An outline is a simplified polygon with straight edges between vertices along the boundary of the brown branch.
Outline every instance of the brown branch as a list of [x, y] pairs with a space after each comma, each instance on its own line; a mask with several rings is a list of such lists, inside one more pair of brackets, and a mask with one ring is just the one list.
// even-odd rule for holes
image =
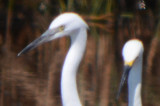
[[12, 13], [14, 0], [9, 0], [8, 9], [7, 15], [7, 19], [6, 32], [6, 37], [4, 45], [4, 47], [9, 49], [11, 45], [11, 31], [10, 33], [11, 29], [11, 25], [12, 21], [11, 22], [12, 18]]

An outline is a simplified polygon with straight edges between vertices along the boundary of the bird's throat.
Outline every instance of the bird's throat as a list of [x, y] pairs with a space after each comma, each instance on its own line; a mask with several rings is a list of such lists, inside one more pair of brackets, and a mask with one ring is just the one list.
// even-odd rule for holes
[[61, 86], [61, 90], [63, 106], [81, 106], [81, 104], [78, 93], [77, 89], [76, 80], [77, 71], [80, 63], [83, 57], [84, 52], [86, 47], [87, 34], [85, 29], [81, 29], [75, 33], [70, 37], [74, 36], [74, 38], [72, 38], [72, 41], [71, 46], [65, 60], [64, 65], [62, 71]]

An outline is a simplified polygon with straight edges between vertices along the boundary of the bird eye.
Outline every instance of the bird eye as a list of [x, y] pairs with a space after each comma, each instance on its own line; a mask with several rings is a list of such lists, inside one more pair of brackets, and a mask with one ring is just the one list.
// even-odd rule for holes
[[60, 33], [61, 32], [63, 31], [65, 27], [64, 26], [60, 26], [59, 29]]

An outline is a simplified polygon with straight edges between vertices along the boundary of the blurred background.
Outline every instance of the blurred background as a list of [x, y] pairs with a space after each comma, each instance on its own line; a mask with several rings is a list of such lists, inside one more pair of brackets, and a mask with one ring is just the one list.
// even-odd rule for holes
[[21, 51], [25, 46], [38, 37], [47, 29], [51, 21], [59, 14], [65, 12], [75, 12], [81, 15], [88, 24], [89, 25], [87, 46], [84, 58], [79, 68], [77, 80], [79, 95], [84, 106], [127, 106], [128, 101], [127, 84], [123, 87], [122, 92], [118, 101], [116, 100], [116, 96], [123, 69], [123, 62], [121, 54], [121, 49], [126, 41], [133, 38], [137, 38], [143, 41], [145, 50], [144, 53], [143, 72], [142, 93], [143, 106], [160, 106], [160, 49], [159, 51], [160, 43], [160, 0], [79, 0], [5, 0], [0, 0], [0, 106], [61, 106], [60, 85], [61, 68], [65, 57], [70, 45], [70, 39], [66, 38], [58, 39], [40, 46], [37, 48], [17, 58], [17, 53]]

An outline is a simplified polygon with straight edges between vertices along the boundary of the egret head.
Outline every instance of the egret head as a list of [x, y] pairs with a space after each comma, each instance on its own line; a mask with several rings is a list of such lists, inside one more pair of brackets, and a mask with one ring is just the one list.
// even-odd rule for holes
[[[78, 14], [74, 13], [64, 13], [60, 15], [54, 19], [51, 23], [49, 27], [49, 29], [57, 29], [57, 28], [61, 30], [61, 31], [68, 32], [76, 30], [82, 28], [88, 28], [87, 24], [84, 22], [84, 21]], [[63, 29], [63, 30], [60, 29], [64, 28]]]
[[124, 63], [124, 67], [123, 74], [121, 80], [119, 89], [117, 97], [117, 100], [119, 96], [123, 85], [124, 85], [124, 83], [127, 78], [132, 67], [137, 60], [138, 62], [139, 57], [143, 57], [142, 56], [144, 50], [143, 45], [141, 41], [137, 39], [132, 39], [134, 40], [128, 40], [130, 41], [126, 42], [123, 48], [122, 52]]
[[127, 42], [126, 43], [123, 48], [122, 53], [123, 58], [124, 62], [125, 65], [132, 66], [136, 59], [140, 56], [141, 56], [144, 50], [143, 45], [141, 41], [137, 39], [132, 39], [134, 40], [130, 40]]
[[53, 20], [50, 25], [47, 31], [46, 31], [38, 38], [32, 42], [25, 48], [19, 53], [18, 52], [18, 56], [19, 56], [24, 53], [28, 51], [33, 49], [41, 44], [52, 40], [58, 38], [65, 36], [71, 36], [73, 33], [82, 28], [85, 29], [89, 28], [88, 27], [84, 20], [77, 14], [75, 13], [64, 13], [60, 15]]
[[57, 31], [51, 39], [51, 40], [57, 38], [65, 36], [69, 36], [76, 31], [81, 28], [87, 29], [88, 27], [86, 23], [84, 21], [78, 14], [74, 13], [65, 13], [63, 14], [62, 14], [55, 18], [50, 25], [48, 30]]

